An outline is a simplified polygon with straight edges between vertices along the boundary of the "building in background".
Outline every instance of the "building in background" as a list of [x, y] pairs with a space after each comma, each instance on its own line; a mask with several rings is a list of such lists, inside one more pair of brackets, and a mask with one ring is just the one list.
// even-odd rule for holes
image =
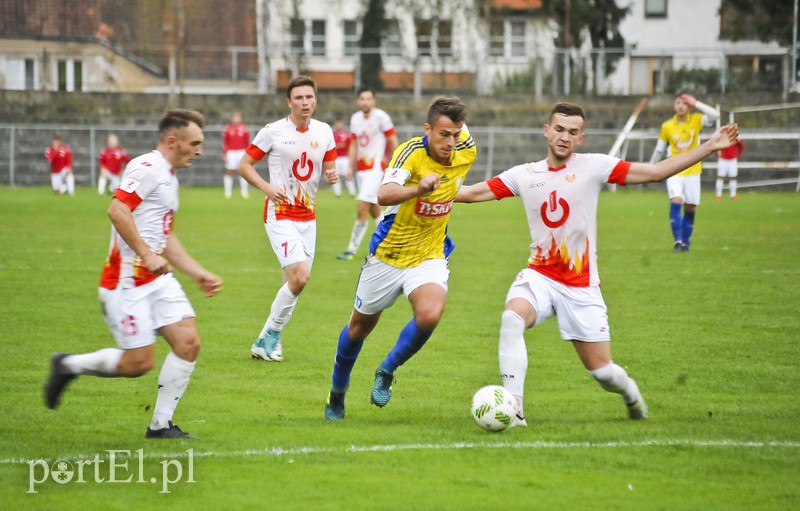
[[[360, 44], [366, 0], [138, 0], [125, 2], [117, 0], [38, 0], [34, 2], [0, 0], [0, 89], [58, 91], [176, 93], [250, 93], [280, 90], [294, 74], [311, 73], [323, 89], [353, 90], [362, 83], [361, 52], [379, 52], [382, 62], [381, 81], [388, 90], [456, 90], [486, 94], [515, 82], [522, 91], [536, 95], [583, 93], [606, 94], [649, 94], [672, 91], [674, 85], [688, 73], [693, 81], [706, 80], [723, 92], [735, 78], [760, 76], [758, 86], [791, 89], [789, 48], [754, 40], [731, 42], [726, 18], [720, 15], [721, 0], [630, 0], [630, 11], [618, 27], [626, 46], [618, 48], [595, 48], [585, 41], [579, 48], [558, 48], [558, 23], [546, 15], [541, 0], [443, 0], [436, 2], [417, 0], [387, 0], [381, 48], [362, 48]], [[603, 63], [612, 59], [617, 63], [608, 73]]]

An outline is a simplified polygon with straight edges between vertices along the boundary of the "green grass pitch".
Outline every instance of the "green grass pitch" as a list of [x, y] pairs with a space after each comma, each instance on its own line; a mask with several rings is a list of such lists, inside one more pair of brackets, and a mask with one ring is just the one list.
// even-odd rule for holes
[[[323, 190], [319, 198], [317, 253], [311, 279], [283, 336], [285, 362], [278, 364], [252, 361], [248, 350], [282, 278], [261, 222], [261, 200], [223, 199], [220, 189], [183, 189], [175, 231], [194, 257], [226, 281], [221, 295], [207, 300], [185, 276], [179, 275], [195, 307], [203, 346], [192, 381], [176, 413], [175, 422], [200, 438], [189, 442], [147, 441], [143, 437], [154, 405], [158, 369], [138, 379], [79, 378], [71, 385], [57, 411], [44, 408], [41, 392], [53, 351], [84, 352], [114, 345], [99, 313], [96, 285], [109, 240], [108, 199], [84, 188], [74, 198], [56, 197], [47, 189], [0, 188], [0, 396], [0, 507], [4, 509], [455, 509], [800, 509], [800, 335], [800, 194], [748, 192], [737, 202], [702, 196], [691, 253], [672, 254], [666, 193], [634, 189], [602, 194], [599, 210], [599, 265], [611, 323], [613, 358], [636, 378], [650, 406], [650, 421], [628, 421], [620, 397], [603, 392], [582, 368], [571, 346], [559, 339], [554, 320], [526, 333], [530, 360], [526, 389], [527, 427], [491, 434], [478, 429], [468, 413], [472, 394], [483, 385], [499, 382], [496, 351], [500, 315], [507, 286], [526, 262], [529, 239], [521, 203], [515, 199], [477, 205], [454, 205], [449, 231], [458, 246], [452, 256], [449, 301], [441, 324], [425, 348], [396, 373], [393, 401], [382, 410], [368, 404], [374, 371], [411, 315], [407, 300], [399, 299], [367, 341], [353, 373], [344, 422], [328, 423], [322, 418], [338, 333], [350, 314], [360, 262], [334, 259], [345, 247], [354, 216], [355, 202]], [[83, 481], [56, 482], [57, 459], [74, 469], [83, 461]], [[166, 343], [158, 341], [159, 359], [166, 354]]]

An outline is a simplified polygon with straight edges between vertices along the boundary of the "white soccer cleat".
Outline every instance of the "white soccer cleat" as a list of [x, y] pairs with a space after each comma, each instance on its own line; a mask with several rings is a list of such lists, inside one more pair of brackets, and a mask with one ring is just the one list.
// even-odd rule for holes
[[257, 339], [252, 345], [250, 350], [252, 358], [268, 361], [280, 362], [283, 360], [281, 343], [280, 338], [280, 333], [269, 330], [266, 337]]

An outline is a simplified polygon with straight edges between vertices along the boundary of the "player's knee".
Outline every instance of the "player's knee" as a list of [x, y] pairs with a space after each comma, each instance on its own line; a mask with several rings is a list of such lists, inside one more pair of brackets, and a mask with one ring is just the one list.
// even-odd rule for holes
[[511, 310], [504, 310], [501, 316], [501, 330], [513, 334], [520, 335], [524, 334], [525, 326], [525, 322], [519, 314]]
[[144, 351], [134, 350], [126, 351], [120, 360], [118, 366], [118, 375], [126, 377], [136, 377], [144, 375], [154, 367], [155, 359], [152, 349]]
[[418, 312], [415, 318], [417, 324], [420, 329], [427, 331], [432, 331], [437, 327], [443, 312], [443, 307], [436, 307], [432, 308], [429, 308], [423, 311]]
[[194, 331], [193, 335], [189, 336], [178, 346], [173, 346], [173, 350], [179, 358], [192, 362], [198, 357], [201, 346], [201, 342], [198, 334]]
[[307, 284], [310, 278], [310, 271], [301, 271], [295, 273], [292, 277], [289, 283], [290, 290], [296, 295], [303, 291]]

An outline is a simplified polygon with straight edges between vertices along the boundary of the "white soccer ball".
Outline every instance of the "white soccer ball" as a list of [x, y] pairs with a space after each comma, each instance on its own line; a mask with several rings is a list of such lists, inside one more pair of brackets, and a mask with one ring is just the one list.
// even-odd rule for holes
[[494, 385], [489, 385], [480, 389], [474, 394], [471, 409], [473, 418], [479, 426], [488, 431], [496, 432], [505, 430], [515, 421], [515, 399], [513, 395], [502, 386]]

